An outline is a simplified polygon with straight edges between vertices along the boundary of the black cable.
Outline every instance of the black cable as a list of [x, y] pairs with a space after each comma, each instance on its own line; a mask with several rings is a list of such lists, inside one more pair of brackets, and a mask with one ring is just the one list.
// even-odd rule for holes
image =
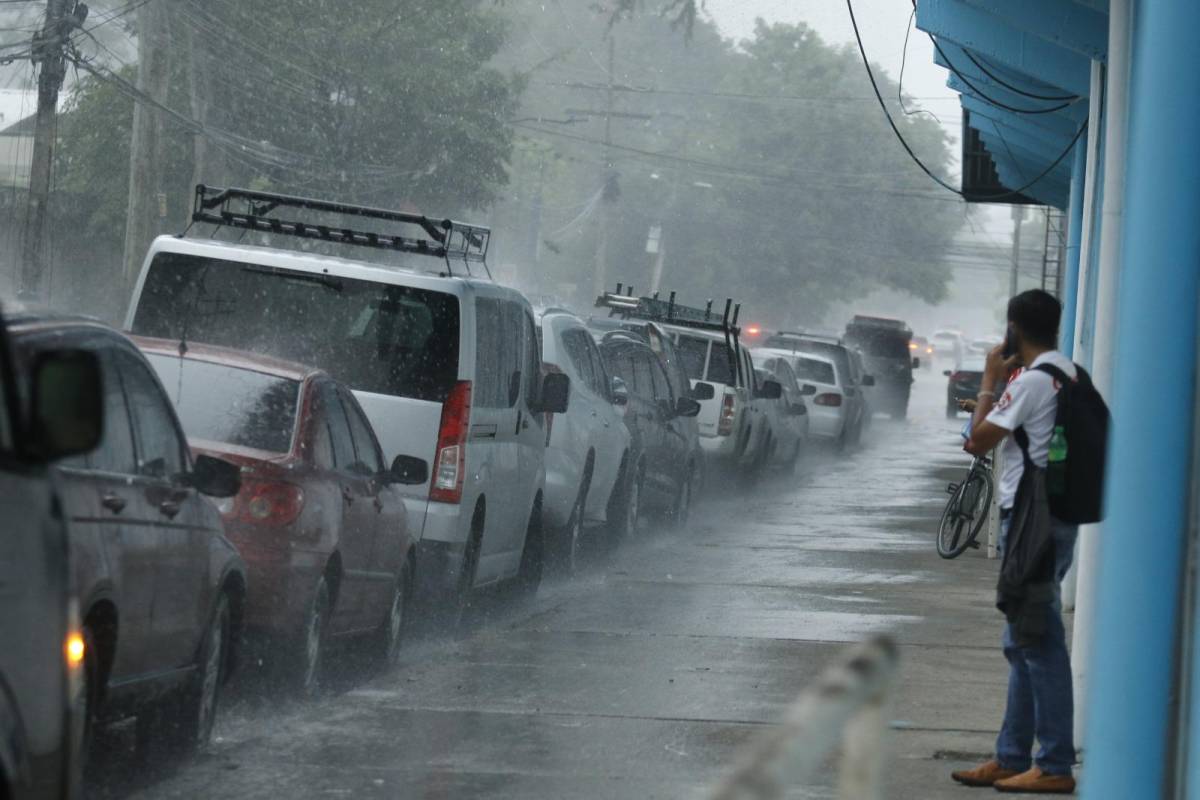
[[1052, 101], [1075, 101], [1079, 99], [1079, 95], [1041, 95], [1024, 90], [1009, 83], [993, 73], [968, 50], [963, 50], [969, 60], [988, 77], [1006, 89], [1033, 99]]
[[[1080, 99], [1080, 95], [1041, 95], [1024, 90], [1009, 83], [993, 73], [968, 50], [964, 48], [964, 53], [973, 64], [977, 67], [988, 77], [1003, 87], [1018, 94], [1034, 99], [1050, 101], [1076, 101]], [[915, 13], [918, 0], [912, 0], [913, 9]]]
[[1031, 115], [1053, 113], [1069, 107], [1075, 101], [1065, 102], [1056, 106], [1043, 109], [1023, 109], [1006, 104], [989, 96], [967, 78], [955, 67], [932, 34], [929, 34], [929, 38], [949, 69], [981, 99], [997, 107], [1011, 112]]
[[[965, 197], [962, 191], [951, 186], [937, 175], [921, 161], [904, 138], [887, 107], [873, 74], [856, 20], [851, 0], [846, 1], [858, 48], [872, 88], [888, 122], [900, 143], [912, 159], [931, 179], [944, 188], [960, 196]], [[1040, 174], [1021, 188], [992, 195], [975, 195], [975, 201], [988, 202], [1021, 195], [1041, 180], [1059, 165], [1072, 150], [1088, 127], [1086, 121], [1079, 129], [1066, 149]]]
[[932, 112], [925, 109], [916, 109], [909, 111], [905, 106], [903, 96], [903, 81], [907, 57], [907, 49], [916, 11], [915, 4], [906, 28], [906, 32], [902, 54], [902, 58], [898, 81], [897, 90], [898, 105], [903, 113], [907, 116], [912, 116], [918, 114], [926, 114], [933, 118], [941, 126], [941, 120]]

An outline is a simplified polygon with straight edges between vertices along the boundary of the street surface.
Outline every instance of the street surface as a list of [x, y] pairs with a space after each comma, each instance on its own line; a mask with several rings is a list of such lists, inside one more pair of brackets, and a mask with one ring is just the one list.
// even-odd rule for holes
[[[928, 799], [969, 795], [949, 782], [949, 771], [989, 753], [1003, 707], [1006, 668], [999, 647], [1001, 618], [992, 606], [995, 566], [976, 549], [951, 562], [939, 560], [932, 543], [947, 483], [969, 464], [958, 448], [958, 423], [944, 418], [945, 380], [939, 371], [920, 370], [908, 423], [877, 419], [860, 450], [843, 457], [819, 452], [796, 477], [775, 477], [745, 496], [712, 482], [685, 533], [649, 533], [575, 581], [550, 578], [531, 605], [503, 607], [454, 636], [425, 633], [409, 640], [399, 669], [372, 676], [349, 663], [329, 694], [317, 703], [296, 702], [246, 669], [227, 698], [211, 749], [195, 759], [149, 767], [117, 753], [100, 769], [93, 796], [140, 798], [624, 798], [700, 798], [731, 766], [740, 748], [780, 716], [789, 702], [841, 649], [871, 632], [891, 631], [901, 643], [901, 677], [890, 715], [893, 731], [887, 797]], [[831, 771], [795, 797], [832, 797]]]

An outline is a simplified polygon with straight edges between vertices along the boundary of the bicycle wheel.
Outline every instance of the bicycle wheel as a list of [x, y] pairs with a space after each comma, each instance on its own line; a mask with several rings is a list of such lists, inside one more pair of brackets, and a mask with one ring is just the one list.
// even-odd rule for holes
[[986, 521], [993, 494], [993, 482], [989, 472], [983, 465], [975, 465], [947, 503], [940, 522], [937, 541], [937, 549], [940, 556], [947, 559], [955, 558], [972, 545]]

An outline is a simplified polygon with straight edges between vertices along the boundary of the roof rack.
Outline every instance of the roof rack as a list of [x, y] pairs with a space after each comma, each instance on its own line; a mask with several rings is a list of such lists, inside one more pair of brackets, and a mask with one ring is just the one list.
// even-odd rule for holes
[[723, 313], [719, 315], [713, 311], [711, 298], [704, 309], [679, 305], [676, 301], [676, 292], [672, 291], [668, 300], [661, 300], [657, 291], [650, 297], [633, 297], [633, 286], [626, 288], [618, 282], [615, 292], [606, 292], [597, 298], [596, 308], [610, 308], [610, 316], [620, 316], [625, 319], [636, 318], [676, 326], [722, 333], [736, 366], [736, 374], [741, 385], [748, 386], [749, 382], [743, 374], [741, 360], [736, 354], [740, 348], [739, 341], [741, 330], [738, 326], [741, 305], [733, 303], [732, 299], [726, 299]]
[[623, 292], [623, 285], [618, 282], [616, 292], [606, 292], [597, 299], [596, 308], [610, 308], [610, 316], [643, 319], [673, 325], [732, 334], [740, 337], [740, 329], [737, 324], [740, 313], [740, 304], [734, 305], [732, 299], [727, 299], [723, 313], [718, 315], [712, 308], [714, 302], [710, 299], [704, 309], [680, 305], [676, 301], [676, 292], [671, 292], [668, 300], [661, 300], [657, 292], [651, 297], [633, 297], [633, 286]]
[[[192, 221], [248, 230], [295, 236], [301, 238], [437, 257], [446, 260], [448, 274], [452, 274], [450, 262], [455, 259], [463, 261], [470, 275], [469, 263], [482, 263], [490, 278], [486, 260], [491, 234], [490, 228], [445, 219], [433, 220], [423, 215], [237, 188], [213, 188], [201, 184], [196, 187]], [[353, 217], [397, 223], [415, 228], [420, 232], [409, 235], [363, 231], [343, 226], [279, 218], [272, 215], [278, 208], [337, 214]]]

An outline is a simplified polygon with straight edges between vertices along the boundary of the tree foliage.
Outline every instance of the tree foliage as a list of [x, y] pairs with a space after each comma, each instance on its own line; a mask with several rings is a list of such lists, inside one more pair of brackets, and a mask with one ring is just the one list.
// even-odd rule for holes
[[[528, 262], [529, 217], [542, 184], [540, 260], [530, 280], [586, 303], [592, 287], [602, 210], [588, 202], [603, 184], [609, 158], [603, 142], [606, 89], [605, 36], [617, 42], [611, 168], [620, 191], [610, 209], [609, 280], [646, 290], [654, 276], [655, 256], [646, 251], [651, 229], [662, 227], [663, 291], [676, 290], [689, 303], [732, 296], [747, 303], [747, 313], [780, 324], [812, 324], [832, 302], [860, 297], [883, 285], [935, 302], [943, 298], [951, 271], [941, 257], [961, 223], [962, 205], [939, 193], [907, 158], [881, 114], [854, 50], [829, 45], [804, 25], [759, 25], [752, 40], [735, 45], [721, 38], [708, 21], [697, 19], [689, 42], [672, 29], [673, 17], [650, 13], [629, 15], [610, 28], [607, 14], [528, 3], [521, 26], [530, 41], [515, 37], [512, 45], [527, 64], [547, 58], [537, 43], [568, 40], [575, 44], [533, 75], [521, 117], [561, 121], [576, 117], [575, 124], [532, 123], [519, 128], [522, 149], [542, 148], [536, 160], [515, 162], [513, 191], [500, 217], [522, 245], [503, 252]], [[904, 135], [928, 163], [944, 172], [950, 158], [945, 135], [934, 122], [897, 113]], [[541, 185], [528, 174], [538, 163], [554, 165]], [[885, 96], [895, 97], [896, 86], [875, 66]], [[597, 112], [580, 121], [569, 109]]]
[[[506, 180], [513, 138], [508, 124], [522, 87], [520, 80], [489, 66], [508, 31], [503, 13], [486, 0], [288, 0], [268, 5], [227, 0], [161, 0], [169, 10], [170, 37], [171, 83], [168, 112], [160, 110], [168, 137], [161, 190], [169, 198], [171, 223], [180, 225], [190, 207], [190, 184], [195, 179], [214, 185], [245, 185], [381, 205], [414, 207], [439, 215], [486, 207]], [[119, 247], [127, 194], [132, 68], [113, 61], [111, 48], [89, 49], [87, 40], [80, 47], [99, 62], [115, 68], [125, 87], [107, 76], [85, 78], [74, 87], [63, 119], [57, 171], [59, 186], [74, 195], [66, 205], [80, 214], [76, 227]]]

